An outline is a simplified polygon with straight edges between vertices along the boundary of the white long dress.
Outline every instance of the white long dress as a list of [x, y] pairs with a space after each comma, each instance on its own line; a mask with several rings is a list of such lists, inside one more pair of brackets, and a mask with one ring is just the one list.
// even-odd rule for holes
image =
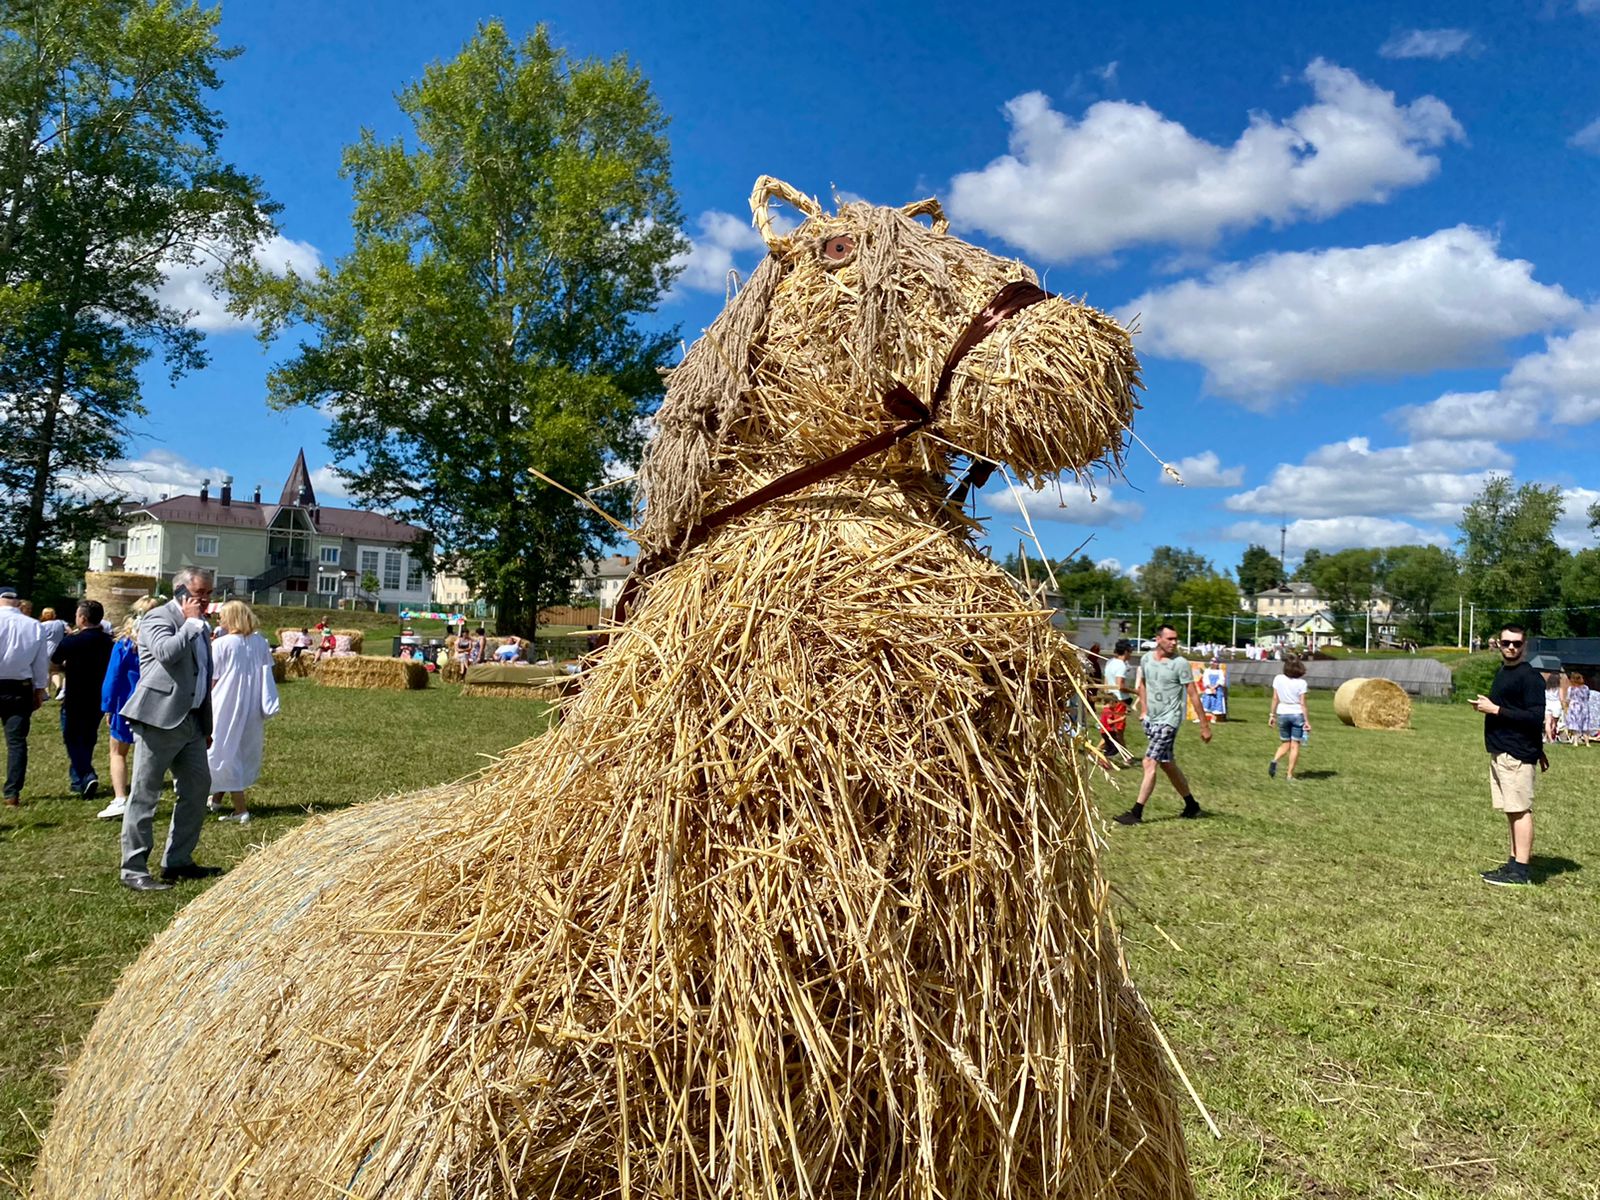
[[212, 793], [242, 791], [253, 784], [261, 772], [265, 719], [279, 712], [279, 696], [272, 673], [272, 654], [264, 637], [258, 633], [244, 636], [229, 633], [212, 643], [215, 680], [211, 695], [213, 714], [213, 741], [208, 753]]

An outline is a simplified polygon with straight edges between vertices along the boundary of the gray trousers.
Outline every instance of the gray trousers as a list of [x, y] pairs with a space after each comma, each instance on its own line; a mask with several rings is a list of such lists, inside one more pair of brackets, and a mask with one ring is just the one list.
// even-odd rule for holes
[[126, 879], [149, 874], [148, 858], [153, 846], [153, 818], [167, 770], [172, 769], [177, 795], [162, 862], [163, 870], [190, 865], [203, 825], [211, 780], [207, 751], [207, 738], [193, 711], [176, 728], [163, 729], [138, 721], [130, 721], [136, 747], [128, 805], [123, 817], [121, 840], [121, 876]]

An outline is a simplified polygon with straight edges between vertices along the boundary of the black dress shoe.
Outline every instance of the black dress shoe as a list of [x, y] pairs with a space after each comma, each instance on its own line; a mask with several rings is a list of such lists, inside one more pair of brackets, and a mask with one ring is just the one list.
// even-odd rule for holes
[[149, 875], [139, 875], [131, 877], [123, 877], [119, 880], [124, 887], [137, 892], [143, 892], [167, 890], [172, 888], [172, 883], [156, 879]]
[[223, 868], [212, 866], [202, 866], [191, 862], [179, 866], [162, 868], [162, 877], [168, 881], [205, 879], [221, 875]]

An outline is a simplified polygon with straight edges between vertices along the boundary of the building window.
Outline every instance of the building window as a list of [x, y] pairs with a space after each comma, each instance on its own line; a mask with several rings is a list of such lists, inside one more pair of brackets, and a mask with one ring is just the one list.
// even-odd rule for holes
[[325, 595], [329, 595], [337, 593], [341, 577], [337, 575], [323, 575], [318, 576], [318, 593]]
[[363, 578], [368, 575], [377, 576], [379, 568], [379, 554], [378, 550], [362, 549], [360, 553], [360, 568]]
[[384, 555], [384, 564], [382, 581], [384, 589], [395, 590], [400, 590], [403, 554], [397, 551], [387, 551]]
[[325, 565], [339, 565], [340, 559], [340, 546], [336, 544], [323, 544], [320, 548], [320, 562]]
[[408, 557], [407, 563], [406, 590], [412, 592], [422, 591], [423, 586], [423, 571], [421, 563], [415, 559]]
[[219, 538], [214, 535], [196, 535], [195, 542], [195, 556], [200, 557], [217, 557], [219, 550]]

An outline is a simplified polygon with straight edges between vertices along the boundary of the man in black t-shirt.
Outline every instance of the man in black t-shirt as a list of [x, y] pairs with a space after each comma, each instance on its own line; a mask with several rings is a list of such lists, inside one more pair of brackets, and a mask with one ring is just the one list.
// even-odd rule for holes
[[1541, 676], [1525, 660], [1527, 634], [1520, 625], [1508, 625], [1500, 631], [1499, 646], [1502, 661], [1487, 696], [1476, 696], [1473, 707], [1485, 715], [1484, 742], [1490, 757], [1491, 798], [1494, 808], [1507, 815], [1512, 855], [1504, 865], [1481, 874], [1486, 883], [1499, 886], [1525, 886], [1531, 883], [1529, 868], [1533, 838], [1533, 813], [1534, 779], [1541, 766], [1545, 688]]
[[98, 779], [93, 766], [93, 758], [103, 717], [101, 705], [103, 685], [114, 641], [102, 627], [103, 607], [98, 601], [84, 600], [76, 611], [77, 628], [62, 641], [51, 660], [63, 671], [66, 682], [61, 701], [61, 730], [69, 761], [69, 776], [72, 791], [87, 800], [94, 800], [98, 792]]

